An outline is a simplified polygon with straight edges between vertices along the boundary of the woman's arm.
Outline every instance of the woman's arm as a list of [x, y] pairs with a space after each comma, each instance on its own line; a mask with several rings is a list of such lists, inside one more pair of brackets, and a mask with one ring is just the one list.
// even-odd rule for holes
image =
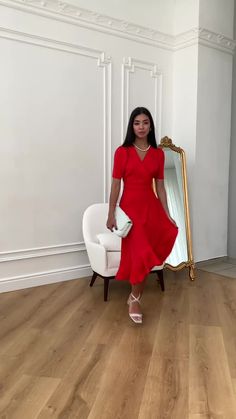
[[115, 211], [116, 206], [120, 191], [121, 183], [121, 179], [112, 178], [112, 182], [110, 195], [109, 202], [109, 209], [107, 222], [106, 224], [107, 228], [111, 230], [112, 232], [113, 227], [117, 228], [115, 217], [114, 213]]
[[160, 200], [163, 207], [166, 212], [167, 215], [171, 222], [172, 221], [176, 226], [176, 223], [172, 218], [170, 215], [169, 208], [168, 209], [167, 197], [164, 182], [164, 180], [160, 180], [156, 179], [156, 190], [158, 197]]

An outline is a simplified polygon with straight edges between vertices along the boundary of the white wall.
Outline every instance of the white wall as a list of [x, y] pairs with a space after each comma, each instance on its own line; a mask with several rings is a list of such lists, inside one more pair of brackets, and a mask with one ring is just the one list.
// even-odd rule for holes
[[199, 260], [204, 260], [227, 255], [227, 230], [228, 196], [229, 160], [230, 144], [231, 104], [232, 72], [232, 56], [214, 49], [210, 49], [204, 46], [199, 46], [198, 73], [198, 94], [197, 117], [196, 152], [195, 165], [195, 184], [193, 220], [194, 242], [194, 246], [196, 250], [195, 255]]
[[175, 35], [189, 30], [195, 27], [205, 28], [209, 30], [233, 38], [233, 32], [234, 6], [234, 0], [176, 0], [174, 7], [174, 17], [173, 32]]
[[[216, 47], [221, 33], [232, 36], [232, 18], [234, 11], [234, 5], [232, 1], [220, 2], [200, 0], [199, 5], [199, 12], [192, 4], [191, 11], [186, 17], [182, 11], [187, 2], [183, 1], [176, 3], [176, 24], [179, 32], [181, 28], [190, 29], [186, 44], [186, 48], [176, 51], [174, 55], [174, 88], [173, 137], [176, 143], [186, 150], [188, 175], [194, 256], [195, 262], [227, 255], [227, 223], [228, 201], [228, 181], [230, 138], [232, 71], [232, 55]], [[191, 26], [199, 14], [199, 26], [204, 29], [199, 35], [199, 42], [197, 46], [191, 39], [191, 32], [194, 39], [194, 31], [191, 31]], [[215, 41], [210, 46], [208, 40]], [[231, 41], [226, 39], [226, 43]]]
[[0, 154], [2, 158], [0, 170], [3, 184], [0, 208], [1, 229], [0, 234], [0, 291], [89, 275], [90, 271], [82, 236], [81, 225], [83, 210], [92, 203], [107, 201], [111, 174], [111, 159], [114, 149], [120, 144], [130, 111], [137, 105], [148, 106], [156, 121], [158, 137], [171, 131], [172, 119], [172, 52], [168, 49], [162, 49], [126, 38], [83, 27], [73, 22], [59, 21], [57, 15], [33, 14], [20, 10], [0, 6], [0, 27], [0, 42], [1, 54], [0, 81], [1, 133]]
[[233, 38], [234, 6], [234, 0], [200, 0], [199, 17], [199, 27], [207, 28], [212, 31], [218, 33], [228, 36]]
[[[232, 56], [218, 49], [210, 48], [200, 44], [198, 56], [198, 93], [195, 173], [193, 224], [195, 256], [199, 261], [227, 255], [227, 238], [228, 192], [229, 170], [230, 138], [231, 112], [232, 70]], [[207, 28], [211, 31], [231, 37], [233, 36], [234, 0], [228, 0], [224, 2], [219, 0], [200, 0], [199, 15], [199, 27]]]
[[199, 26], [199, 1], [201, 0], [176, 0], [175, 2], [174, 13], [174, 34], [176, 35], [180, 33], [184, 33], [190, 29], [195, 28]]
[[191, 185], [194, 181], [193, 174], [193, 170], [195, 159], [196, 137], [196, 125], [197, 103], [197, 88], [198, 66], [198, 45], [194, 45], [188, 48], [184, 48], [179, 50], [174, 53], [173, 94], [173, 138], [176, 145], [181, 147], [185, 150], [187, 157], [187, 163], [189, 182]]
[[[199, 18], [196, 2], [187, 5], [184, 0], [177, 0], [175, 10], [172, 2], [150, 2], [148, 15], [146, 3], [139, 4], [138, 9], [120, 3], [119, 14], [110, 18], [53, 1], [35, 6], [34, 0], [28, 0], [26, 4], [9, 2], [8, 7], [0, 5], [0, 39], [1, 61], [0, 74], [1, 140], [0, 144], [2, 191], [0, 208], [0, 291], [81, 277], [89, 274], [90, 270], [82, 237], [81, 222], [84, 209], [91, 203], [107, 201], [109, 192], [113, 151], [122, 141], [130, 111], [139, 104], [149, 107], [155, 118], [158, 138], [167, 135], [172, 137], [175, 144], [185, 149], [187, 159], [195, 261], [225, 255], [226, 229], [225, 219], [227, 194], [230, 111], [228, 96], [230, 96], [231, 45], [227, 39], [215, 38], [208, 30], [201, 34], [194, 30]], [[205, 240], [202, 232], [206, 228], [205, 215], [212, 213], [212, 200], [206, 200], [204, 207], [200, 201], [204, 196], [201, 188], [206, 186], [204, 170], [208, 169], [204, 146], [210, 151], [216, 138], [218, 148], [222, 134], [225, 142], [220, 175], [218, 171], [219, 153], [212, 159], [211, 176], [219, 182], [218, 193], [224, 193], [224, 202], [215, 197], [215, 218], [207, 218], [211, 232], [210, 242]], [[215, 124], [214, 130], [208, 129], [203, 144], [202, 139], [208, 119]], [[110, 3], [103, 1], [100, 6], [106, 15], [112, 9]], [[119, 20], [128, 16], [133, 17], [130, 24]], [[198, 164], [205, 166], [199, 181]], [[149, 29], [157, 15], [155, 32]], [[95, 2], [80, 4], [95, 9]], [[219, 236], [223, 240], [220, 248], [217, 243]], [[222, 87], [225, 92], [218, 88], [223, 76]], [[143, 28], [145, 18], [149, 27]], [[181, 10], [186, 12], [184, 22], [182, 14]], [[175, 31], [181, 35], [173, 37]]]
[[[229, 201], [228, 224], [228, 255], [231, 257], [236, 258], [236, 216], [235, 218], [236, 210], [236, 181], [235, 183], [236, 175], [236, 58], [234, 55], [233, 72], [232, 100], [232, 108], [231, 131], [231, 136], [230, 159], [229, 184]], [[234, 22], [234, 37], [236, 37], [236, 15], [235, 13]]]

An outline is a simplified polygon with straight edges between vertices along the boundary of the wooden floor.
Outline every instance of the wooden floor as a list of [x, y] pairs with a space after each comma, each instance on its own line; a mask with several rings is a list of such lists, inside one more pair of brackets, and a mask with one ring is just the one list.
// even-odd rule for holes
[[165, 275], [166, 291], [162, 294], [154, 276], [150, 276], [142, 304], [144, 315], [144, 325], [136, 325], [128, 318], [126, 300], [129, 289], [128, 284], [114, 281], [110, 284], [110, 298], [107, 303], [103, 303], [103, 286], [100, 280], [92, 288], [88, 288], [88, 279], [83, 279], [7, 293], [0, 295], [0, 419], [46, 419], [50, 418], [69, 419], [75, 418], [84, 419], [232, 419], [236, 419], [236, 280], [198, 270], [196, 282], [189, 282], [187, 271], [176, 273], [167, 271]]

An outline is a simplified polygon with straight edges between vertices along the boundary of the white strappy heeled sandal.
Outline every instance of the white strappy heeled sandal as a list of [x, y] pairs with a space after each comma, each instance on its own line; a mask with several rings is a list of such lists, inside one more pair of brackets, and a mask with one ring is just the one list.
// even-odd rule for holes
[[[141, 324], [142, 322], [142, 314], [138, 313], [129, 313], [130, 318], [136, 323]], [[132, 303], [136, 302], [140, 304], [141, 294], [140, 296], [140, 293], [138, 297], [135, 297], [131, 292], [127, 301], [127, 303], [130, 307]]]

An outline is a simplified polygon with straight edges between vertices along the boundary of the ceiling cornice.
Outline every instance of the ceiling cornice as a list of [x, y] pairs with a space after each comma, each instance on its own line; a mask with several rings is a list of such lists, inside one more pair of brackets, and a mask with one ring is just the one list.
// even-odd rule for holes
[[213, 32], [204, 28], [193, 28], [188, 31], [175, 36], [146, 27], [141, 26], [127, 21], [115, 18], [76, 6], [65, 2], [54, 0], [0, 0], [0, 4], [5, 6], [43, 16], [49, 17], [53, 19], [62, 21], [79, 26], [84, 27], [102, 32], [109, 33], [112, 35], [144, 43], [153, 46], [175, 51], [196, 44], [200, 44], [232, 54], [234, 53], [236, 42], [232, 39], [227, 37], [222, 34]]

